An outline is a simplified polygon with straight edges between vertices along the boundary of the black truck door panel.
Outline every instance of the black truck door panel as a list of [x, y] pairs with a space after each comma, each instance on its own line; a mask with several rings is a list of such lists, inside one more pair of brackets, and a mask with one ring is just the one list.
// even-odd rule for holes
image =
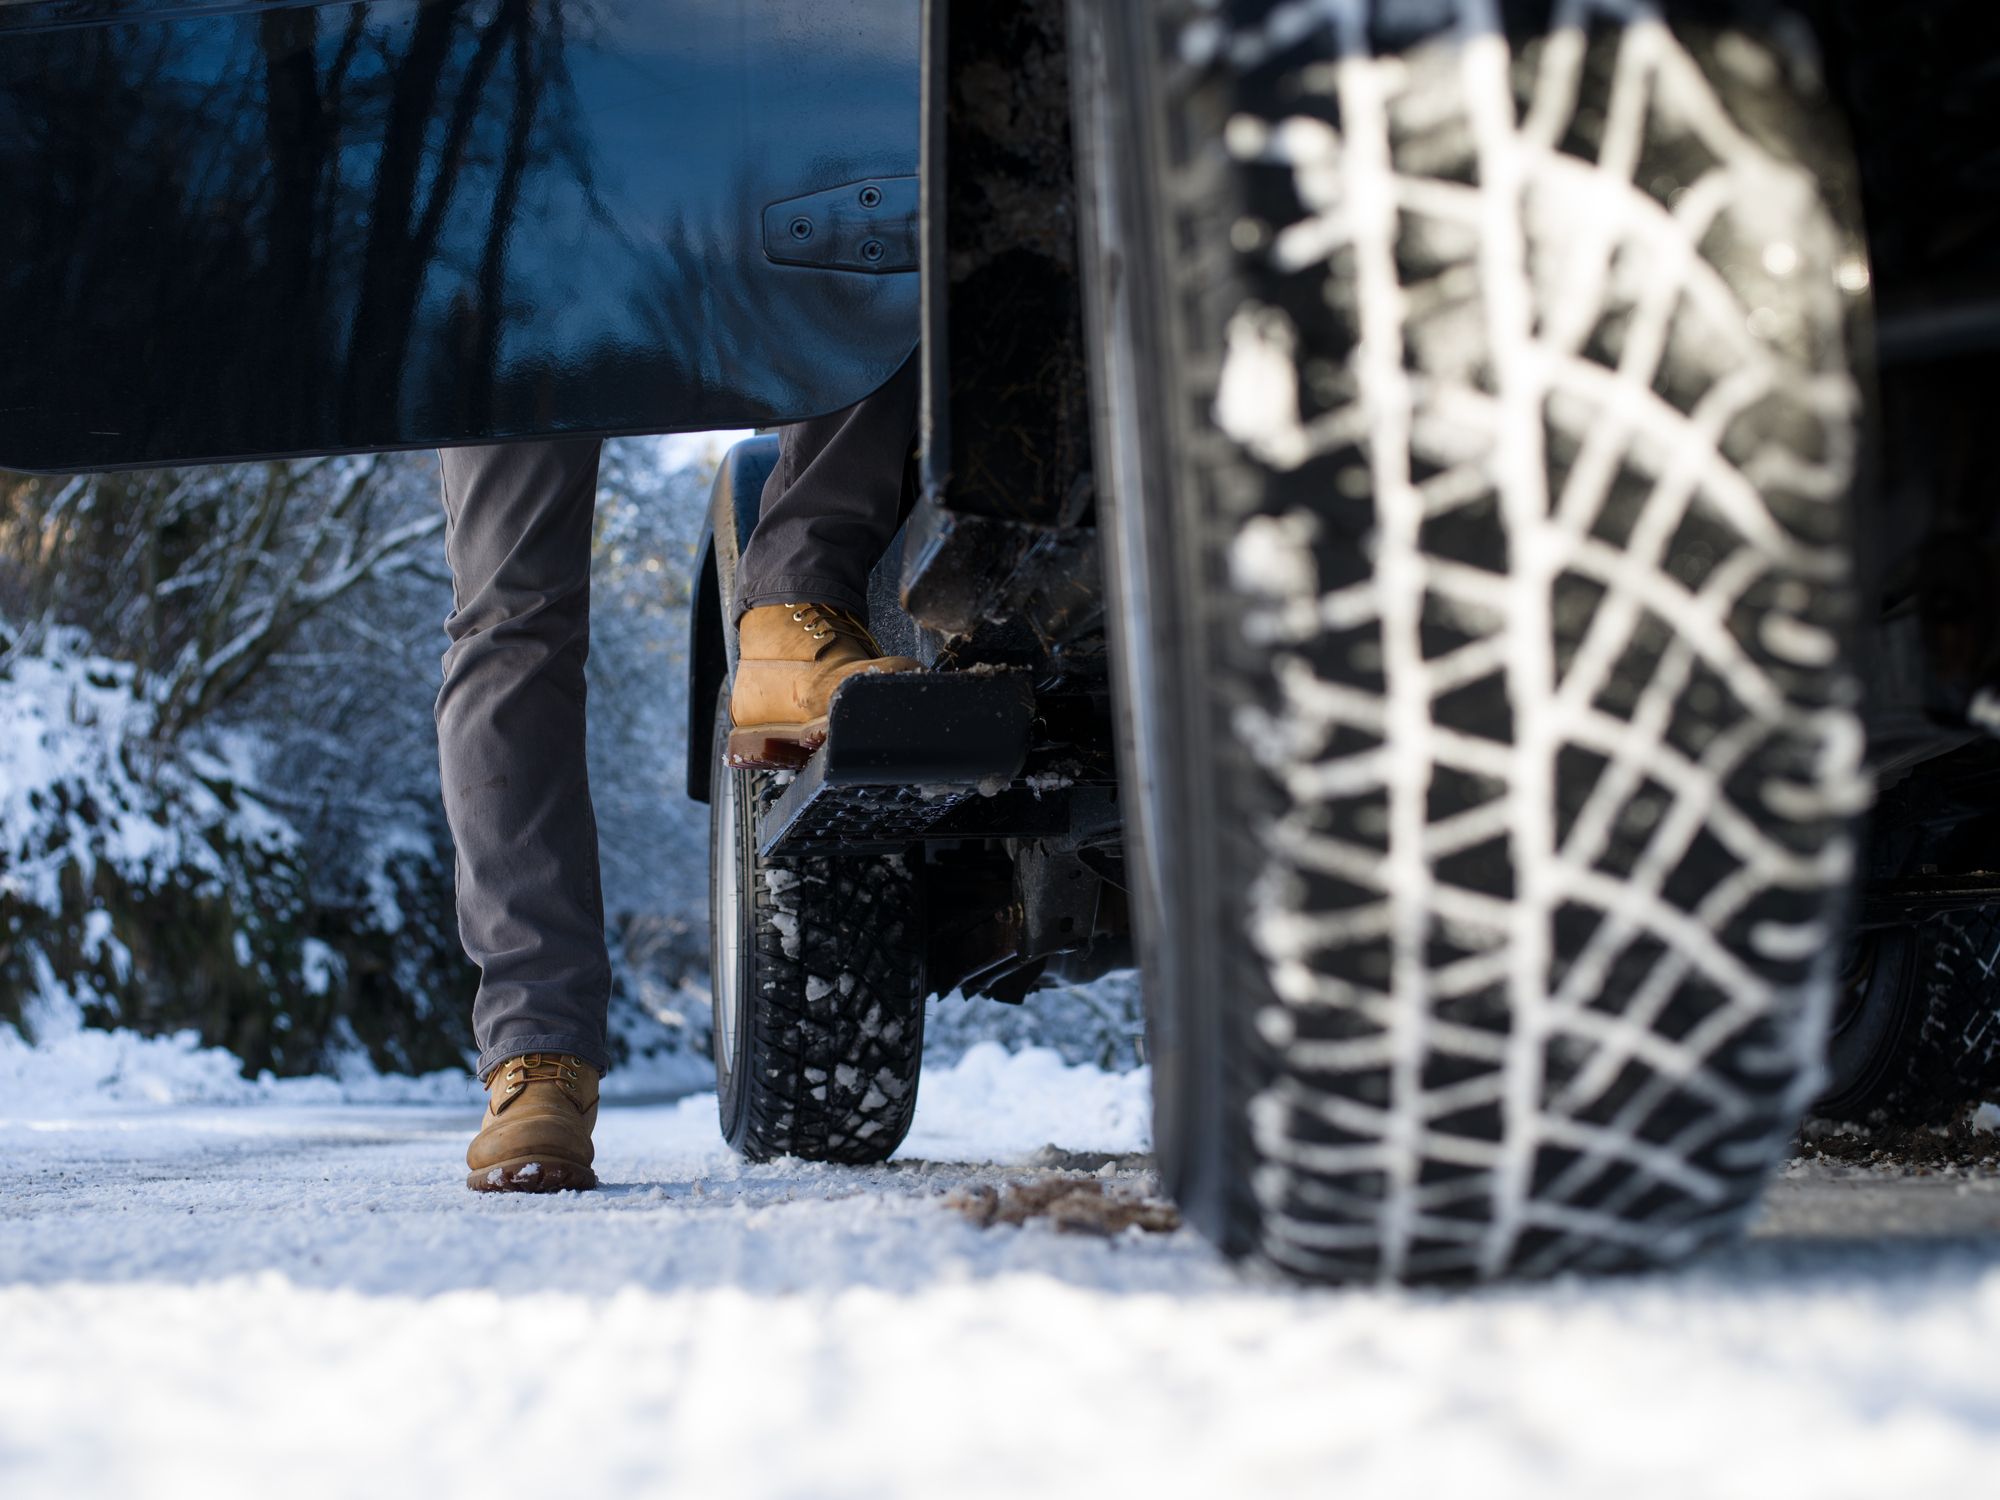
[[689, 430], [793, 420], [849, 405], [885, 380], [915, 347], [919, 308], [911, 254], [919, 130], [918, 0], [0, 0], [0, 466], [56, 471], [570, 434]]

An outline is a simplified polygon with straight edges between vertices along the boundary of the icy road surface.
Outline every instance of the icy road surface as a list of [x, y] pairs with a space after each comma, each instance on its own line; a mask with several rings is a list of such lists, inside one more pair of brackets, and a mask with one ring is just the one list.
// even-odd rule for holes
[[[1037, 1147], [1124, 1154], [1143, 1143], [1144, 1083], [985, 1048], [926, 1080], [916, 1132], [898, 1163], [873, 1171], [739, 1164], [718, 1146], [711, 1098], [606, 1110], [601, 1131], [602, 1192], [551, 1199], [473, 1197], [457, 1164], [474, 1112], [442, 1107], [0, 1107], [7, 1160], [0, 1200], [0, 1495], [40, 1497], [504, 1495], [734, 1497], [1182, 1496], [1667, 1497], [1958, 1497], [1994, 1493], [2000, 1465], [2000, 1190], [1992, 1179], [1903, 1179], [1822, 1164], [1787, 1175], [1759, 1238], [1680, 1276], [1455, 1295], [1299, 1291], [1250, 1281], [1218, 1261], [1191, 1232], [1097, 1240], [1029, 1227], [980, 1230], [941, 1205], [951, 1188], [1021, 1176]], [[1113, 1160], [1108, 1179], [1143, 1190], [1143, 1164]]]

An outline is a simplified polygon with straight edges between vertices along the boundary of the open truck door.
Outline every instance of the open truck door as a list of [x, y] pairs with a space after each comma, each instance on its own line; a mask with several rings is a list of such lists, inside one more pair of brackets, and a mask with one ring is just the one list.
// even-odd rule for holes
[[0, 0], [0, 430], [0, 466], [57, 472], [564, 435], [693, 430], [794, 420], [847, 406], [885, 381], [916, 345], [920, 18], [910, 0]]

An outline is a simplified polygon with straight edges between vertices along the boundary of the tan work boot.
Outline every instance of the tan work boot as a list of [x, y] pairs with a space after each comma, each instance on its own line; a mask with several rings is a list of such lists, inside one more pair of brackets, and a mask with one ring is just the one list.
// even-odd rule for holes
[[739, 768], [801, 768], [826, 739], [829, 704], [837, 686], [857, 674], [921, 670], [921, 663], [907, 657], [885, 657], [864, 624], [849, 612], [822, 604], [799, 603], [756, 607], [744, 613], [739, 624], [739, 656], [731, 699], [732, 730], [725, 755], [728, 766]]
[[474, 1190], [542, 1192], [594, 1188], [592, 1131], [598, 1114], [599, 1080], [597, 1073], [576, 1057], [551, 1054], [527, 1054], [502, 1063], [487, 1080], [489, 1104], [481, 1129], [467, 1150], [468, 1186]]

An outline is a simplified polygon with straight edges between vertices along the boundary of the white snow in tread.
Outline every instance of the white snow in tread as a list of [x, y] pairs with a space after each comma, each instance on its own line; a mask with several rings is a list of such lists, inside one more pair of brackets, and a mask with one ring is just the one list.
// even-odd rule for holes
[[1980, 688], [1973, 696], [1967, 710], [1968, 720], [1991, 735], [2000, 736], [2000, 693], [1990, 688]]
[[[1231, 581], [1240, 591], [1282, 598], [1318, 594], [1318, 575], [1309, 547], [1318, 528], [1315, 519], [1304, 514], [1284, 517], [1258, 516], [1245, 523], [1231, 543], [1230, 556]], [[1241, 441], [1249, 441], [1239, 433], [1232, 432]]]
[[[1252, 1109], [1253, 1132], [1272, 1160], [1256, 1188], [1271, 1211], [1295, 1187], [1286, 1164], [1323, 1174], [1383, 1172], [1389, 1188], [1374, 1220], [1335, 1228], [1276, 1217], [1273, 1234], [1299, 1252], [1380, 1245], [1386, 1273], [1412, 1237], [1484, 1244], [1472, 1266], [1498, 1267], [1526, 1228], [1559, 1228], [1611, 1241], [1632, 1234], [1615, 1216], [1657, 1181], [1712, 1202], [1722, 1193], [1688, 1158], [1771, 1107], [1705, 1075], [1707, 1054], [1778, 1014], [1786, 1047], [1808, 1048], [1830, 1000], [1828, 941], [1816, 925], [1755, 927], [1750, 955], [1808, 973], [1782, 985], [1757, 972], [1718, 937], [1766, 890], [1829, 891], [1851, 875], [1852, 841], [1836, 831], [1801, 857], [1775, 827], [1847, 818], [1868, 796], [1853, 695], [1834, 686], [1822, 708], [1795, 704], [1768, 665], [1835, 670], [1838, 640], [1801, 616], [1816, 590], [1847, 586], [1845, 552], [1787, 530], [1762, 497], [1766, 487], [1806, 502], [1838, 500], [1854, 472], [1857, 394], [1838, 346], [1845, 247], [1802, 171], [1763, 152], [1731, 121], [1694, 63], [1644, 0], [1564, 0], [1520, 118], [1492, 0], [1453, 0], [1459, 36], [1393, 60], [1367, 56], [1363, 0], [1301, 0], [1226, 46], [1249, 65], [1322, 28], [1340, 61], [1303, 76], [1338, 96], [1338, 131], [1319, 118], [1231, 119], [1224, 143], [1238, 158], [1289, 165], [1307, 217], [1272, 229], [1271, 262], [1295, 270], [1340, 255], [1360, 321], [1359, 402], [1306, 421], [1300, 414], [1297, 337], [1276, 310], [1246, 305], [1229, 319], [1216, 425], [1268, 466], [1284, 470], [1357, 443], [1368, 453], [1376, 521], [1373, 582], [1321, 595], [1309, 514], [1258, 517], [1243, 527], [1228, 557], [1250, 639], [1272, 646], [1375, 623], [1391, 689], [1385, 699], [1322, 681], [1303, 654], [1274, 656], [1279, 703], [1238, 708], [1233, 728], [1299, 808], [1269, 831], [1273, 862], [1254, 886], [1251, 931], [1284, 1006], [1348, 1008], [1380, 1024], [1380, 1036], [1321, 1046], [1290, 1041], [1300, 1068], [1391, 1068], [1396, 1112], [1279, 1086]], [[1764, 342], [1775, 327], [1698, 249], [1723, 226], [1774, 248], [1764, 270], [1805, 296], [1824, 364], [1808, 371]], [[1477, 259], [1482, 324], [1405, 325], [1394, 251], [1399, 232]], [[1421, 553], [1416, 524], [1497, 495], [1511, 548], [1504, 576]], [[1558, 152], [1580, 97], [1584, 26], [1596, 16], [1625, 22], [1597, 161]], [[1391, 122], [1446, 122], [1458, 114], [1478, 151], [1479, 187], [1410, 176], [1390, 159]], [[1516, 724], [1506, 747], [1443, 730], [1429, 718], [1436, 696], [1504, 669]], [[1822, 425], [1821, 452], [1723, 457], [1723, 442], [1744, 412], [1775, 397]], [[1665, 205], [1632, 182], [1655, 128], [1692, 134], [1716, 164]], [[1505, 834], [1519, 888], [1507, 903], [1435, 879], [1437, 861]], [[1553, 581], [1565, 572], [1605, 588], [1559, 685], [1549, 651]], [[1553, 756], [1564, 744], [1592, 748], [1609, 762], [1559, 849], [1554, 841]], [[1599, 701], [1645, 619], [1667, 622], [1673, 637], [1634, 706], [1613, 715]], [[1426, 1016], [1437, 1000], [1505, 981], [1514, 1028], [1504, 1041]], [[1374, 792], [1385, 799], [1390, 855], [1328, 835], [1311, 809]], [[1694, 839], [1718, 840], [1739, 863], [1686, 911], [1663, 894]], [[1551, 913], [1571, 901], [1605, 912], [1556, 994], [1547, 993]], [[1506, 798], [1432, 826], [1423, 805], [1433, 767], [1486, 778]], [[1743, 807], [1719, 794], [1731, 773], [1778, 741], [1809, 747], [1807, 777], [1766, 777]], [[1392, 959], [1379, 991], [1321, 973], [1325, 949], [1389, 933]], [[1707, 1096], [1713, 1112], [1671, 1142], [1632, 1139], [1635, 1125], [1675, 1087]], [[1667, 739], [1684, 696], [1721, 690], [1738, 706], [1735, 724], [1683, 747]], [[1644, 936], [1667, 948], [1619, 1013], [1593, 1006], [1617, 957]], [[1694, 975], [1714, 984], [1726, 1001], [1688, 1036], [1664, 1040], [1658, 1014]], [[1733, 546], [1691, 585], [1666, 565], [1690, 516]], [[1615, 546], [1591, 534], [1621, 475], [1651, 488], [1631, 534]], [[1434, 1050], [1506, 1065], [1451, 1090], [1421, 1095], [1418, 1068]], [[1306, 912], [1298, 871], [1334, 875], [1383, 899], [1331, 913]], [[1431, 1132], [1432, 1117], [1502, 1103], [1508, 1123], [1499, 1144]], [[1582, 442], [1561, 495], [1545, 495], [1541, 412]], [[1711, 386], [1686, 413], [1659, 396], [1654, 377], [1669, 356], [1708, 370]], [[1633, 1061], [1652, 1076], [1607, 1127], [1573, 1120]], [[1471, 646], [1426, 662], [1415, 640], [1417, 606], [1474, 636]], [[1563, 1178], [1530, 1194], [1537, 1129], [1582, 1155]], [[1426, 1157], [1485, 1168], [1486, 1184], [1418, 1190], [1412, 1168]], [[1583, 1212], [1562, 1201], [1616, 1159], [1638, 1168], [1610, 1200]], [[1630, 307], [1613, 370], [1584, 351], [1612, 299]], [[1554, 1100], [1537, 1079], [1542, 1049], [1560, 1043], [1586, 1059]], [[1746, 641], [1732, 614], [1749, 589], [1792, 579]], [[1358, 1144], [1308, 1148], [1292, 1128], [1299, 1113], [1361, 1133]], [[1638, 867], [1615, 879], [1593, 868], [1614, 837], [1640, 839]], [[1423, 938], [1445, 933], [1470, 956], [1432, 971]], [[1434, 1211], [1486, 1193], [1486, 1230]], [[1805, 1055], [1785, 1059], [1802, 1106], [1817, 1069]], [[1488, 350], [1498, 389], [1472, 384]], [[1690, 1245], [1713, 1227], [1693, 1220], [1676, 1233]], [[1738, 1147], [1745, 1163], [1779, 1143]], [[1412, 457], [1436, 471], [1413, 486]], [[1266, 1035], [1297, 1033], [1262, 1015]]]
[[1510, 56], [1492, 0], [1473, 0], [1462, 13], [1475, 34], [1463, 47], [1462, 76], [1476, 141], [1486, 217], [1481, 227], [1481, 282], [1502, 410], [1493, 466], [1511, 548], [1506, 662], [1509, 700], [1514, 716], [1514, 765], [1511, 775], [1509, 846], [1517, 884], [1507, 987], [1511, 1024], [1503, 1079], [1501, 1151], [1493, 1172], [1490, 1219], [1479, 1269], [1490, 1276], [1506, 1268], [1523, 1229], [1539, 1143], [1543, 1059], [1551, 1028], [1547, 993], [1553, 912], [1563, 893], [1556, 856], [1554, 765], [1564, 739], [1556, 704], [1551, 595], [1567, 551], [1551, 520], [1542, 437], [1547, 378], [1533, 345], [1534, 316], [1520, 206], [1526, 185], [1525, 148], [1516, 135]]
[[1783, 961], [1793, 961], [1808, 958], [1820, 952], [1833, 938], [1827, 924], [1819, 922], [1792, 924], [1761, 922], [1752, 927], [1749, 940], [1753, 950], [1766, 957]]
[[768, 915], [771, 925], [780, 935], [781, 950], [788, 957], [797, 959], [800, 955], [800, 919], [796, 912], [773, 908]]
[[[1339, 7], [1334, 16], [1339, 57], [1334, 84], [1349, 131], [1348, 147], [1341, 157], [1348, 216], [1352, 222], [1362, 342], [1356, 356], [1368, 426], [1369, 456], [1377, 511], [1376, 568], [1388, 689], [1384, 735], [1393, 753], [1381, 763], [1388, 796], [1389, 851], [1380, 876], [1391, 907], [1390, 1080], [1391, 1097], [1414, 1098], [1422, 1094], [1422, 1069], [1430, 1049], [1426, 946], [1435, 891], [1422, 845], [1431, 768], [1429, 693], [1420, 635], [1425, 582], [1417, 536], [1423, 510], [1411, 484], [1409, 457], [1415, 395], [1403, 361], [1404, 300], [1396, 264], [1398, 217], [1390, 143], [1388, 73], [1367, 57], [1367, 11], [1358, 3]], [[1359, 1128], [1382, 1139], [1387, 1182], [1379, 1224], [1383, 1274], [1402, 1275], [1418, 1227], [1414, 1193], [1423, 1161], [1423, 1120], [1412, 1110], [1382, 1112]]]
[[1244, 309], [1232, 317], [1226, 333], [1226, 351], [1215, 404], [1215, 417], [1220, 428], [1278, 469], [1295, 467], [1311, 454], [1301, 425], [1294, 343], [1287, 320], [1274, 310]]

